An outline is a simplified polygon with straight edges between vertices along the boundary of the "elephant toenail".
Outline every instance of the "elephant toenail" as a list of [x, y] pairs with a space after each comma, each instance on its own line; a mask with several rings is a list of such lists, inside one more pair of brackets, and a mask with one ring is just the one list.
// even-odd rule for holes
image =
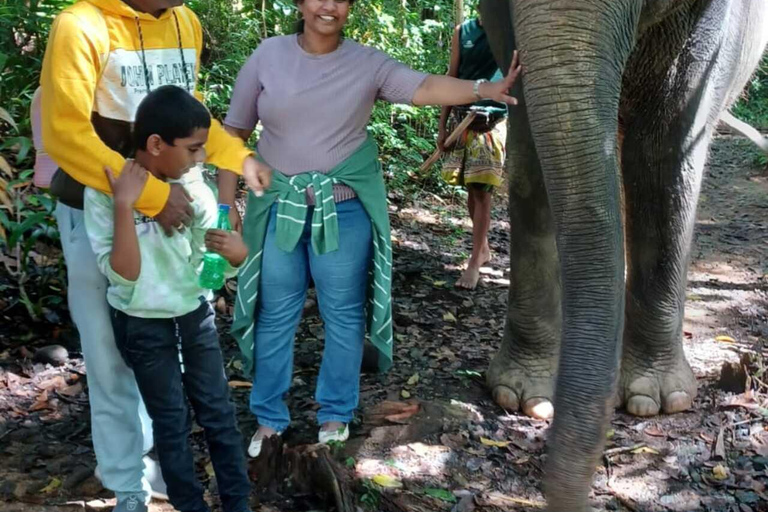
[[554, 413], [554, 408], [552, 402], [545, 398], [534, 398], [526, 401], [524, 408], [524, 413], [528, 416], [542, 420], [547, 420], [552, 418]]

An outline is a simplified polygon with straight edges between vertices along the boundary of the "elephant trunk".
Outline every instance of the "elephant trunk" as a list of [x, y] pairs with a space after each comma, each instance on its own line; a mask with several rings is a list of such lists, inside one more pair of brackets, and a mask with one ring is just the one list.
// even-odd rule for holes
[[556, 225], [563, 292], [563, 336], [555, 395], [555, 415], [548, 445], [547, 473], [544, 485], [550, 511], [586, 512], [592, 475], [600, 457], [612, 403], [619, 361], [624, 309], [624, 244], [621, 208], [621, 189], [617, 141], [619, 104], [623, 69], [632, 49], [643, 3], [635, 0], [512, 0], [512, 22], [524, 69], [523, 88], [534, 141], [539, 156]]

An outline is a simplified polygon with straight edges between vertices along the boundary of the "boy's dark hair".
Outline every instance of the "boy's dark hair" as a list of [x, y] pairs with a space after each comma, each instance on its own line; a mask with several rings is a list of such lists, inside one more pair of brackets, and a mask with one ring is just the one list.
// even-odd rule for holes
[[198, 129], [202, 128], [206, 129], [210, 128], [211, 118], [207, 109], [193, 96], [183, 89], [172, 85], [166, 85], [153, 90], [143, 99], [138, 108], [133, 129], [134, 149], [139, 150], [146, 150], [146, 144], [149, 137], [154, 134], [158, 135], [166, 144], [173, 145], [176, 139], [189, 137]]

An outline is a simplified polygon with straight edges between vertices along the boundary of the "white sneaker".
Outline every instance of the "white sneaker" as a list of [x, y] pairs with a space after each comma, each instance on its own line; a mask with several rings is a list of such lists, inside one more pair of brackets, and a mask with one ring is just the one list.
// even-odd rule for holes
[[269, 436], [264, 437], [260, 439], [256, 438], [258, 434], [258, 430], [252, 437], [247, 451], [248, 455], [252, 458], [258, 457], [261, 451], [262, 447], [263, 440], [267, 437], [275, 436], [281, 436], [282, 432], [279, 431]]
[[334, 430], [320, 430], [318, 435], [318, 439], [319, 443], [323, 444], [327, 444], [331, 442], [345, 442], [349, 437], [349, 430], [348, 425], [345, 424], [343, 428], [341, 428]]

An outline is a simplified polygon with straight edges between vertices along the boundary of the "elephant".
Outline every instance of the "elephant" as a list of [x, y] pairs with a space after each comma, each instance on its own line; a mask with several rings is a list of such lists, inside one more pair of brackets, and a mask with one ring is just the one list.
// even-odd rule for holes
[[703, 170], [713, 132], [721, 113], [736, 100], [759, 61], [768, 39], [768, 0], [480, 0], [481, 17], [500, 68], [507, 69], [513, 50], [518, 50], [524, 73], [511, 92], [520, 103], [509, 111], [507, 149], [510, 232], [510, 290], [503, 342], [486, 375], [495, 400], [503, 407], [535, 416], [554, 415], [549, 438], [544, 490], [550, 511], [586, 512], [592, 475], [600, 458], [610, 415], [618, 401], [631, 414], [644, 416], [690, 409], [696, 394], [696, 380], [684, 354], [682, 340], [686, 278]]

